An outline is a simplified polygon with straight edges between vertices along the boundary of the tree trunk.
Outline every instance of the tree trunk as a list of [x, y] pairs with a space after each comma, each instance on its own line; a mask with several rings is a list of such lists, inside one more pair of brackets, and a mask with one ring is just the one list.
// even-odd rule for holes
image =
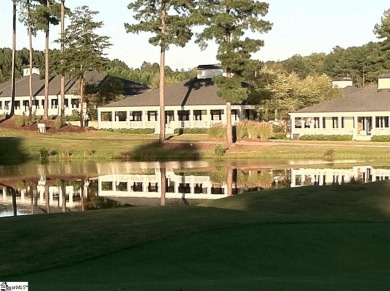
[[17, 0], [13, 0], [13, 26], [12, 47], [12, 62], [11, 83], [11, 102], [10, 106], [11, 106], [10, 110], [9, 115], [12, 116], [15, 114], [15, 81], [16, 51], [16, 6]]
[[160, 204], [161, 206], [165, 206], [166, 204], [166, 170], [165, 165], [160, 165], [160, 169], [161, 179], [160, 183], [161, 187], [161, 197]]
[[61, 185], [62, 201], [62, 212], [66, 212], [66, 190], [65, 181], [63, 180], [60, 181]]
[[30, 72], [29, 79], [29, 115], [31, 119], [32, 113], [32, 98], [33, 94], [32, 83], [32, 76], [33, 60], [33, 56], [32, 37], [32, 31], [30, 21], [31, 17], [30, 12], [30, 0], [27, 1], [28, 17], [28, 22], [29, 20], [28, 27], [29, 47], [29, 68]]
[[226, 146], [228, 149], [233, 142], [232, 126], [231, 121], [231, 103], [232, 102], [228, 101], [226, 103]]
[[[45, 35], [45, 89], [44, 94], [45, 92], [44, 111], [44, 119], [47, 120], [49, 115], [48, 113], [49, 103], [49, 96], [48, 98], [49, 92], [49, 25], [50, 27], [49, 21], [49, 19], [47, 24], [48, 26]], [[50, 5], [50, 1], [48, 0], [47, 1], [47, 7], [51, 6]]]
[[[159, 94], [160, 116], [160, 129], [159, 142], [162, 143], [165, 141], [165, 103], [164, 105], [165, 99], [165, 53], [166, 49], [165, 48], [165, 44], [161, 44], [160, 61], [160, 73]], [[165, 34], [167, 29], [165, 21], [166, 15], [165, 6], [163, 6], [161, 12], [161, 20], [162, 24], [161, 29], [162, 33]]]
[[[65, 0], [61, 0], [61, 52], [64, 53], [64, 25], [65, 15], [64, 17], [65, 11]], [[61, 111], [60, 116], [63, 117], [64, 117], [65, 104], [65, 79], [63, 69], [61, 71]], [[63, 55], [62, 58], [61, 62], [63, 62]]]
[[80, 80], [80, 127], [83, 128], [84, 126], [84, 78], [83, 76]]

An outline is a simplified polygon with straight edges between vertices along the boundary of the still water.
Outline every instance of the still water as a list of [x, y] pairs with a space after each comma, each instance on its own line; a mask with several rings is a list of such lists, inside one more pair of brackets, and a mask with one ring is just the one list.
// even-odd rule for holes
[[300, 187], [310, 185], [324, 185], [348, 183], [364, 183], [388, 179], [390, 175], [390, 167], [365, 165], [333, 165], [329, 164], [315, 165], [265, 165], [260, 162], [243, 161], [225, 162], [203, 161], [161, 163], [157, 162], [120, 162], [98, 163], [87, 162], [79, 163], [68, 163], [28, 164], [16, 166], [0, 166], [0, 217], [8, 216], [59, 212], [80, 211], [125, 206], [193, 205], [207, 199], [219, 199], [249, 191], [286, 187]]

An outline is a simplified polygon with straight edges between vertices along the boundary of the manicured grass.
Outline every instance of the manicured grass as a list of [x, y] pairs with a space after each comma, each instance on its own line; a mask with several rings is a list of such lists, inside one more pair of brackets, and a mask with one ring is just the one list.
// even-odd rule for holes
[[[47, 160], [111, 160], [116, 159], [139, 160], [193, 160], [217, 158], [213, 148], [217, 144], [224, 145], [224, 140], [209, 139], [207, 135], [197, 134], [182, 135], [169, 137], [171, 141], [181, 142], [162, 146], [158, 144], [158, 136], [151, 134], [129, 134], [105, 131], [93, 131], [66, 133], [51, 133], [41, 134], [34, 132], [0, 128], [0, 158], [2, 162], [15, 163], [30, 160], [39, 160], [43, 149], [48, 153]], [[298, 141], [284, 140], [286, 141], [272, 141], [259, 144], [255, 142], [241, 142], [237, 145], [233, 145], [223, 156], [218, 158], [227, 159], [252, 159], [275, 160], [306, 160], [310, 159], [331, 161], [336, 160], [383, 160], [390, 159], [390, 143], [358, 142], [332, 142]]]
[[256, 193], [249, 193], [205, 203], [201, 206], [185, 207], [127, 208], [76, 213], [41, 215], [30, 217], [5, 218], [0, 220], [1, 256], [0, 279], [28, 281], [33, 290], [246, 290], [384, 290], [390, 283], [390, 182], [386, 181], [380, 183], [270, 190]]

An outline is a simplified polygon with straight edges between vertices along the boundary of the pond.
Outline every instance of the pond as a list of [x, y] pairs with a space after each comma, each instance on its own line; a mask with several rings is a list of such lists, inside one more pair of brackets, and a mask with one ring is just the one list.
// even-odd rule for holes
[[247, 192], [273, 188], [290, 187], [300, 187], [310, 185], [324, 185], [350, 183], [364, 183], [388, 179], [390, 175], [390, 167], [385, 165], [347, 164], [314, 164], [310, 165], [302, 163], [273, 165], [263, 164], [259, 161], [235, 161], [231, 162], [203, 161], [190, 161], [165, 163], [157, 162], [109, 162], [105, 163], [83, 162], [38, 164], [32, 163], [16, 166], [0, 166], [0, 217], [20, 215], [90, 210], [126, 206], [194, 205], [206, 199], [218, 199]]

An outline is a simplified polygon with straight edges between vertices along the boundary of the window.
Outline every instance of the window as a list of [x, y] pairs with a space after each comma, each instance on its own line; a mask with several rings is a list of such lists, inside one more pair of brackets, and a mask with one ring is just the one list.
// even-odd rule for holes
[[127, 191], [128, 187], [128, 183], [126, 182], [119, 182], [117, 185], [116, 190], [119, 191]]
[[174, 115], [174, 111], [165, 111], [165, 120], [166, 124], [170, 122], [175, 120]]
[[115, 120], [118, 121], [126, 121], [126, 111], [117, 111], [116, 113], [115, 111], [115, 116], [116, 116]]
[[113, 183], [110, 181], [105, 181], [101, 183], [102, 190], [105, 191], [112, 191], [113, 189]]
[[319, 126], [320, 118], [318, 117], [314, 117], [314, 128], [319, 128]]
[[332, 117], [332, 128], [334, 129], [338, 128], [338, 117]]
[[235, 109], [232, 109], [231, 111], [231, 115], [233, 120], [236, 121], [238, 120], [239, 110]]
[[190, 112], [189, 110], [182, 110], [178, 111], [178, 120], [181, 121], [187, 121], [189, 120]]
[[324, 116], [322, 119], [322, 125], [325, 130], [326, 127], [326, 119]]
[[158, 192], [158, 184], [156, 183], [150, 183], [149, 181], [148, 186], [148, 192]]
[[180, 183], [179, 185], [178, 192], [181, 193], [189, 193], [191, 192], [190, 185], [189, 183]]
[[377, 128], [389, 128], [389, 117], [387, 116], [380, 116], [375, 118], [375, 124]]
[[211, 116], [211, 120], [218, 120], [218, 121], [222, 120], [222, 115], [224, 111], [222, 110], [211, 110], [210, 112]]
[[134, 112], [130, 112], [130, 120], [133, 121], [142, 121], [142, 111], [132, 111]]
[[112, 112], [101, 112], [101, 121], [112, 121]]
[[143, 183], [141, 182], [134, 182], [132, 186], [131, 187], [134, 193], [135, 192], [142, 192], [143, 190]]
[[346, 127], [344, 125], [344, 117], [341, 117], [341, 128], [342, 128]]
[[200, 121], [202, 120], [202, 116], [207, 114], [206, 111], [207, 110], [194, 110], [193, 112], [194, 116], [194, 120], [198, 120]]
[[157, 121], [157, 111], [149, 111], [147, 112], [148, 120], [149, 121]]

